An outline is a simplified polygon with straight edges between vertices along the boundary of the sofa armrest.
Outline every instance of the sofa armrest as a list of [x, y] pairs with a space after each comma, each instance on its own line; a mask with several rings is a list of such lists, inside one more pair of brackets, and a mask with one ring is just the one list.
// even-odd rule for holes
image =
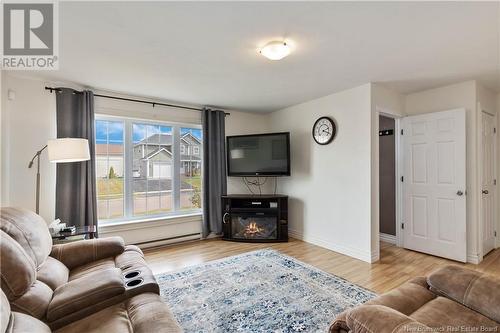
[[427, 281], [431, 291], [439, 295], [446, 297], [463, 305], [487, 317], [496, 322], [500, 322], [500, 307], [497, 305], [500, 304], [500, 279], [494, 276], [456, 266], [449, 265], [439, 269], [428, 276]]
[[57, 288], [54, 292], [53, 297], [48, 307], [46, 316], [48, 321], [52, 322], [56, 320], [85, 308], [94, 306], [99, 303], [107, 300], [115, 296], [121, 295], [125, 293], [125, 287], [121, 270], [117, 268], [110, 268], [73, 280]]
[[121, 237], [109, 237], [107, 238], [103, 238], [77, 241], [63, 244], [57, 244], [53, 246], [50, 256], [60, 261], [70, 269], [98, 260], [119, 255], [124, 252], [125, 248], [124, 242]]
[[392, 333], [415, 332], [431, 332], [430, 328], [397, 311], [385, 306], [379, 305], [361, 305], [338, 316], [330, 328], [331, 333], [349, 332], [358, 333]]

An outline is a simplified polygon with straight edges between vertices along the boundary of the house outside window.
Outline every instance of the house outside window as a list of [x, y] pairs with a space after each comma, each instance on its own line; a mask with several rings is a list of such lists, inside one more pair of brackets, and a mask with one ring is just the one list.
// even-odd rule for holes
[[[98, 219], [107, 222], [137, 220], [153, 217], [172, 216], [201, 212], [201, 171], [202, 161], [200, 157], [189, 153], [202, 148], [202, 134], [201, 127], [195, 125], [183, 126], [160, 122], [148, 122], [125, 118], [118, 119], [114, 117], [96, 116], [96, 162]], [[197, 149], [188, 149], [190, 146]]]

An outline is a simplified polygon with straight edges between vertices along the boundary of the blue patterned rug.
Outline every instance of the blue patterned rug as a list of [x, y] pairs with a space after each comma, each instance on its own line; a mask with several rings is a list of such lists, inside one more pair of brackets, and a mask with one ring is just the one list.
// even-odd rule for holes
[[325, 272], [271, 249], [264, 249], [190, 267], [177, 272], [160, 274], [156, 276], [160, 286], [162, 298], [170, 307], [179, 323], [187, 333], [199, 332], [327, 332], [329, 325], [338, 314], [346, 309], [360, 304], [374, 297], [374, 293], [336, 276]]

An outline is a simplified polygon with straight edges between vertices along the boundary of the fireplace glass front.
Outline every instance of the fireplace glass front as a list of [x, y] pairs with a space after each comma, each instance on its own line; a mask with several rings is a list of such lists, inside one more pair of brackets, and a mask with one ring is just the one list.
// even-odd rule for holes
[[278, 220], [276, 216], [263, 216], [253, 215], [249, 216], [239, 215], [233, 215], [231, 218], [231, 230], [233, 239], [243, 239], [247, 240], [252, 239], [258, 240], [267, 239], [277, 239], [277, 224]]

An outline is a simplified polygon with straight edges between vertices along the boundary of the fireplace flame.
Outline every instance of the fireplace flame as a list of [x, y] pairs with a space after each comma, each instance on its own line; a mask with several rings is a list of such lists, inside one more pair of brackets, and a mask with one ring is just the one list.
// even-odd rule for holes
[[246, 227], [244, 231], [245, 236], [253, 236], [257, 234], [262, 233], [264, 230], [264, 228], [259, 227], [256, 222], [250, 222]]

